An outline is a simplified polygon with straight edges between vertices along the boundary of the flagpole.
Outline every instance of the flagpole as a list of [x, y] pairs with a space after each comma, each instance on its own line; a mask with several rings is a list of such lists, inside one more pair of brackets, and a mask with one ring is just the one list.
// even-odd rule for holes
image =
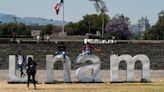
[[63, 22], [62, 27], [62, 31], [64, 34], [65, 23], [65, 19], [64, 16], [65, 18], [64, 13], [65, 13], [64, 10], [64, 2], [66, 1], [63, 0]]

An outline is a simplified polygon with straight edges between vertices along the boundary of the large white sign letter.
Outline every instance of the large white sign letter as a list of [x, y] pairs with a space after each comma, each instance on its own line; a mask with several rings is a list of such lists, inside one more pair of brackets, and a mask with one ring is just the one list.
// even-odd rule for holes
[[119, 80], [119, 65], [121, 61], [125, 61], [127, 64], [127, 82], [133, 82], [134, 80], [134, 72], [135, 62], [140, 61], [142, 64], [142, 79], [144, 79], [148, 81], [150, 81], [150, 61], [148, 57], [146, 55], [140, 54], [141, 55], [137, 55], [133, 57], [129, 55], [120, 55], [122, 56], [115, 55], [111, 55], [110, 60], [110, 74], [111, 82], [118, 82]]
[[65, 62], [64, 64], [63, 62], [64, 74], [64, 82], [71, 82], [71, 62], [69, 57], [67, 56], [66, 55], [66, 60], [64, 60], [63, 55], [56, 55], [54, 58], [53, 55], [47, 55], [46, 58], [46, 65], [47, 77], [47, 81], [45, 82], [50, 83], [54, 82], [53, 76], [54, 72], [53, 73], [54, 69], [54, 63], [57, 61]]
[[[86, 61], [90, 61], [94, 64], [91, 65], [87, 65], [79, 68], [76, 70], [77, 79], [78, 78], [80, 82], [101, 82], [100, 75], [100, 62], [101, 64], [99, 57], [98, 57], [94, 55], [85, 55], [81, 56], [78, 60], [77, 63], [85, 63]], [[89, 70], [92, 70], [92, 74], [90, 75], [86, 75], [85, 72]]]

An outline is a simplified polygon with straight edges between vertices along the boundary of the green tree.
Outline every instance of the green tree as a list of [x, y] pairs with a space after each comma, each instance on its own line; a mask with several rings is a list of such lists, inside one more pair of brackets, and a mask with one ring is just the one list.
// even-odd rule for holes
[[[96, 34], [95, 33], [97, 32], [95, 31], [101, 30], [102, 26], [102, 19], [103, 15], [101, 14], [97, 15], [99, 14], [90, 14], [92, 15], [87, 15], [83, 16], [83, 19], [76, 23], [74, 23], [70, 22], [67, 26], [66, 24], [66, 28], [68, 29], [68, 34], [71, 35], [86, 35], [84, 34], [89, 33], [89, 27], [90, 29], [90, 33]], [[108, 20], [109, 20], [109, 16], [105, 14], [104, 18], [105, 20], [105, 26]]]
[[144, 39], [155, 40], [164, 40], [164, 11], [162, 11], [158, 14], [159, 16], [157, 23], [154, 25], [149, 29], [145, 31], [144, 35]]
[[130, 38], [131, 34], [130, 30], [129, 29], [130, 22], [128, 17], [126, 17], [123, 15], [117, 15], [115, 16], [110, 20], [106, 26], [106, 32], [111, 36], [113, 36], [117, 39], [126, 40]]
[[21, 23], [17, 24], [19, 23], [15, 24], [17, 23], [3, 23], [5, 24], [1, 24], [0, 27], [0, 36], [3, 37], [7, 37], [12, 36], [14, 31], [15, 31], [18, 37], [18, 35], [21, 36], [30, 36], [31, 34], [30, 30], [28, 28], [25, 24]]
[[17, 25], [14, 23], [7, 23], [9, 24], [4, 24], [2, 35], [12, 35], [12, 32], [17, 30]]
[[31, 33], [27, 26], [23, 23], [20, 23], [16, 26], [18, 26], [17, 33], [19, 35], [31, 35]]
[[43, 29], [42, 31], [42, 35], [46, 34], [51, 35], [54, 27], [53, 26], [52, 24], [47, 24]]
[[68, 35], [75, 35], [76, 33], [77, 28], [78, 30], [78, 23], [76, 23], [70, 22], [69, 24], [65, 26], [66, 31], [67, 29]]

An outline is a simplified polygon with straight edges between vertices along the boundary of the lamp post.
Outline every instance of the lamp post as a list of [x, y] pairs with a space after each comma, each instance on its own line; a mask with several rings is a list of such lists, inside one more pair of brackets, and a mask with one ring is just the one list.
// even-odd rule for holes
[[17, 24], [17, 17], [15, 16], [13, 17], [15, 24]]
[[105, 25], [105, 14], [106, 13], [102, 12], [102, 38], [104, 38], [104, 31], [105, 27], [104, 29]]
[[164, 39], [164, 30], [163, 32], [163, 41]]
[[[13, 40], [14, 44], [16, 40], [16, 31], [17, 30], [13, 29]], [[16, 16], [12, 17], [14, 18], [14, 21], [17, 27], [17, 23]]]
[[101, 35], [103, 39], [104, 37], [104, 31], [105, 27], [104, 29], [105, 25], [105, 12], [108, 12], [108, 10], [106, 6], [105, 2], [104, 2], [101, 0], [88, 0], [90, 1], [94, 1], [95, 2], [94, 5], [97, 12], [101, 12], [102, 16], [102, 35]]
[[91, 32], [90, 31], [90, 22], [88, 22], [89, 30], [89, 36]]

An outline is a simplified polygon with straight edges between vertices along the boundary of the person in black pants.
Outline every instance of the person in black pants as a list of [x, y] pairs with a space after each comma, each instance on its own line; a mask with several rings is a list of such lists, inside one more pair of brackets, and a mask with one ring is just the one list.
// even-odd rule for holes
[[26, 72], [28, 76], [27, 88], [28, 87], [29, 89], [29, 86], [31, 75], [32, 77], [33, 82], [35, 90], [36, 88], [36, 83], [35, 79], [36, 69], [37, 63], [33, 61], [31, 57], [29, 57], [28, 60], [27, 67], [27, 71]]

